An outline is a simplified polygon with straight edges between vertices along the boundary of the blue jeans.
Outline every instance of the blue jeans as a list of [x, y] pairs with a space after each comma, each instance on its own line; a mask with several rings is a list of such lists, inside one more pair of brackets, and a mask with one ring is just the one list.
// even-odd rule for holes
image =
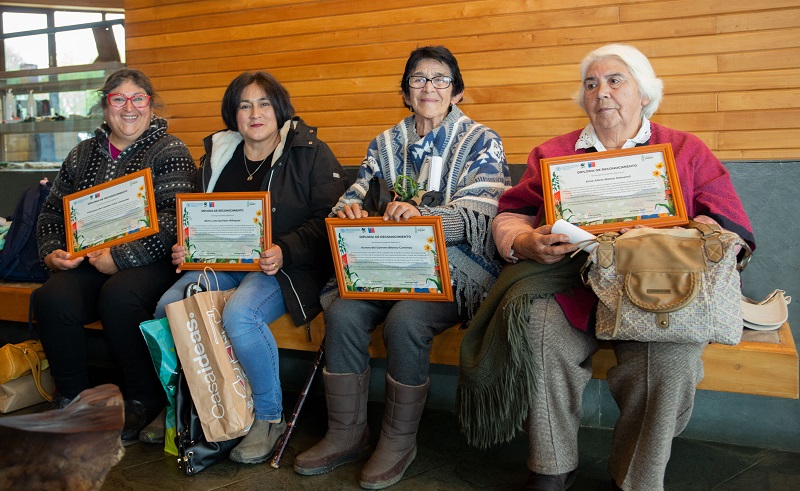
[[[275, 277], [259, 272], [216, 272], [217, 281], [210, 275], [211, 289], [227, 290], [236, 287], [236, 291], [228, 301], [223, 311], [223, 326], [250, 382], [253, 397], [256, 419], [265, 420], [273, 420], [280, 419], [282, 414], [282, 396], [279, 375], [279, 365], [277, 345], [268, 325], [287, 312], [279, 284]], [[202, 271], [189, 271], [162, 296], [156, 308], [155, 318], [165, 317], [165, 305], [183, 299], [186, 285], [197, 282]]]

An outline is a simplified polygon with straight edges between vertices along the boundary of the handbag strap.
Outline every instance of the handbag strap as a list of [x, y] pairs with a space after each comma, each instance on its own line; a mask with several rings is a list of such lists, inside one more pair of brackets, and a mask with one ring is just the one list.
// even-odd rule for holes
[[27, 346], [9, 345], [14, 349], [19, 350], [29, 365], [33, 376], [36, 387], [41, 396], [47, 401], [52, 401], [53, 398], [44, 388], [41, 381], [41, 375], [42, 371], [41, 364], [38, 353], [34, 350]]
[[690, 219], [688, 224], [687, 224], [686, 228], [692, 228], [696, 229], [702, 233], [704, 238], [705, 237], [711, 236], [722, 231], [722, 229], [719, 225], [715, 224], [708, 224], [700, 222]]
[[373, 177], [370, 181], [367, 193], [362, 201], [364, 210], [368, 212], [369, 216], [383, 216], [388, 203], [392, 201], [392, 194], [385, 179], [377, 177]]
[[[726, 234], [739, 236], [733, 232], [723, 229], [718, 224], [705, 224], [694, 220], [690, 220], [686, 228], [692, 228], [696, 229], [702, 233], [702, 237], [707, 245], [711, 242], [715, 241], [719, 244], [720, 257], [722, 252], [721, 244], [717, 237]], [[739, 253], [739, 257], [736, 268], [739, 272], [743, 271], [749, 263], [752, 257], [752, 250], [745, 240], [741, 240], [742, 249]], [[717, 260], [712, 259], [715, 263], [723, 258], [719, 257]]]
[[752, 250], [746, 241], [742, 240], [742, 251], [740, 251], [741, 258], [737, 259], [737, 271], [742, 272], [749, 263], [751, 259], [753, 254]]

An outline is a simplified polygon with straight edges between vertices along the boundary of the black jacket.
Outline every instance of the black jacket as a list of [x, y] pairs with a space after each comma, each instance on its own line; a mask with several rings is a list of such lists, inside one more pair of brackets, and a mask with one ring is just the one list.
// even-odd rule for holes
[[[327, 144], [318, 139], [316, 129], [306, 125], [298, 116], [286, 123], [281, 131], [282, 141], [276, 149], [272, 165], [259, 188], [269, 192], [272, 209], [272, 241], [281, 248], [284, 261], [283, 268], [276, 274], [287, 309], [296, 325], [307, 324], [320, 313], [319, 292], [333, 273], [332, 258], [324, 220], [348, 186], [347, 175]], [[205, 154], [201, 159], [198, 190], [212, 192], [217, 179], [241, 139], [239, 132], [221, 131], [204, 139]], [[216, 155], [211, 152], [214, 145], [221, 148]]]

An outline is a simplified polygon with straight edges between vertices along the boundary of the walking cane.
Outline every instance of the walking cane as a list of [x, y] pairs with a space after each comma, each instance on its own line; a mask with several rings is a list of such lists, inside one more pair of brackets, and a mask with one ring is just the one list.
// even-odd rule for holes
[[325, 340], [323, 336], [320, 346], [313, 363], [310, 372], [303, 388], [299, 396], [285, 431], [278, 443], [271, 462], [272, 468], [279, 468], [280, 461], [286, 448], [299, 416], [300, 412], [307, 397], [312, 382], [319, 367], [321, 366], [324, 355], [325, 347]]

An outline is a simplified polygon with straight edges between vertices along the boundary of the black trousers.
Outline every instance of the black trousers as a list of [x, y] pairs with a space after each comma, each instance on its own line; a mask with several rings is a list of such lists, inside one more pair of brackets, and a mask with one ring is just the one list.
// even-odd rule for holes
[[147, 347], [139, 328], [141, 322], [152, 319], [156, 304], [161, 295], [179, 278], [168, 257], [150, 265], [122, 270], [110, 276], [100, 273], [86, 261], [73, 270], [55, 272], [35, 294], [36, 317], [42, 343], [59, 393], [64, 397], [73, 398], [89, 387], [87, 360], [87, 343], [84, 325], [98, 320], [102, 322], [104, 333], [123, 375], [124, 385], [121, 389], [125, 398], [138, 400], [152, 409], [162, 405], [165, 398]]

